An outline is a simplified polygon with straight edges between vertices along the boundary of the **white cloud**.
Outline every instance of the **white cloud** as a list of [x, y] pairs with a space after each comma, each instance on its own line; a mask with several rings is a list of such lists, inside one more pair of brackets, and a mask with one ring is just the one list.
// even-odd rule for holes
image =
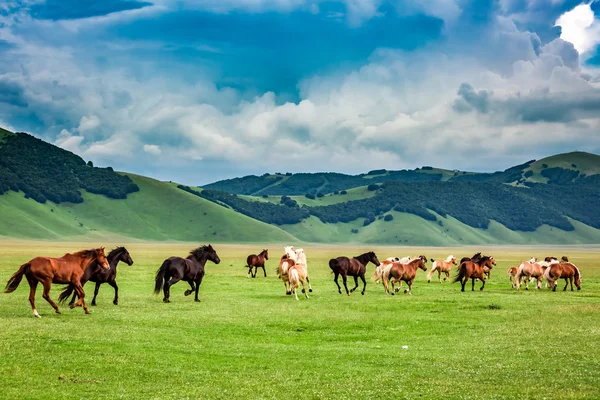
[[589, 2], [580, 5], [560, 16], [556, 22], [556, 26], [562, 27], [561, 38], [564, 40], [572, 43], [580, 54], [588, 53], [596, 49], [600, 41], [600, 21], [596, 18]]
[[144, 144], [143, 149], [145, 152], [156, 156], [160, 155], [162, 153], [161, 148], [160, 146], [156, 145], [148, 144]]
[[94, 115], [89, 115], [91, 116], [83, 116], [81, 119], [78, 127], [77, 130], [82, 133], [88, 131], [93, 130], [99, 127], [100, 125], [100, 121], [98, 117]]

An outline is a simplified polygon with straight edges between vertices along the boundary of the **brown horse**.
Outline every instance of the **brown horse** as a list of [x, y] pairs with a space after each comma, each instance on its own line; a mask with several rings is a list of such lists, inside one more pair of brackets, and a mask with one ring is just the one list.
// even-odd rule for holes
[[557, 283], [558, 279], [565, 279], [565, 286], [563, 290], [565, 292], [570, 282], [571, 287], [571, 291], [573, 291], [573, 281], [575, 281], [575, 284], [578, 290], [581, 290], [581, 275], [579, 270], [574, 264], [570, 263], [552, 263], [546, 270], [544, 275], [553, 291], [556, 291]]
[[386, 295], [390, 293], [388, 288], [389, 278], [390, 276], [394, 278], [391, 282], [392, 291], [392, 295], [400, 289], [400, 288], [393, 289], [395, 284], [401, 281], [407, 282], [408, 288], [403, 292], [412, 295], [411, 291], [414, 280], [416, 276], [417, 269], [419, 268], [424, 271], [428, 270], [425, 264], [427, 262], [427, 258], [422, 255], [406, 264], [403, 264], [398, 262], [394, 262], [390, 270], [388, 277], [384, 278], [383, 284], [385, 289]]
[[104, 269], [109, 269], [109, 264], [106, 258], [103, 247], [95, 249], [85, 250], [74, 253], [68, 253], [59, 258], [41, 257], [37, 257], [29, 261], [21, 266], [18, 271], [14, 273], [7, 283], [4, 293], [10, 293], [15, 291], [19, 285], [23, 276], [26, 276], [30, 287], [30, 293], [29, 300], [35, 317], [41, 318], [35, 306], [35, 295], [38, 283], [41, 283], [43, 287], [43, 297], [54, 309], [56, 313], [61, 314], [57, 304], [52, 301], [49, 294], [52, 283], [69, 284], [73, 286], [79, 298], [77, 302], [71, 305], [70, 308], [82, 306], [86, 314], [90, 314], [84, 299], [85, 293], [81, 284], [81, 278], [89, 264], [95, 261]]
[[483, 256], [477, 261], [473, 261], [473, 259], [469, 259], [462, 261], [457, 270], [458, 273], [453, 280], [452, 283], [459, 282], [461, 283], [461, 291], [464, 292], [465, 285], [469, 279], [472, 279], [472, 291], [474, 291], [475, 280], [479, 278], [482, 282], [481, 291], [484, 289], [485, 283], [485, 278], [484, 269], [486, 266], [491, 269], [493, 265], [496, 265], [494, 258], [489, 256]]
[[445, 275], [444, 280], [449, 279], [452, 266], [457, 264], [456, 259], [453, 255], [449, 255], [444, 261], [440, 260], [436, 261], [433, 259], [430, 260], [433, 262], [432, 267], [430, 271], [427, 276], [428, 283], [430, 283], [432, 277], [435, 271], [439, 272], [438, 273], [438, 279], [441, 284], [442, 283], [441, 276], [443, 272]]
[[[358, 286], [358, 277], [360, 277], [363, 283], [363, 289], [361, 293], [363, 295], [365, 294], [366, 286], [365, 274], [366, 270], [366, 265], [370, 262], [377, 266], [381, 265], [375, 253], [371, 251], [355, 257], [349, 258], [344, 256], [338, 257], [329, 261], [329, 265], [335, 276], [334, 281], [338, 288], [338, 292], [342, 294], [341, 288], [338, 282], [339, 275], [342, 275], [343, 282], [347, 295], [355, 291]], [[355, 287], [349, 291], [347, 285], [347, 275], [354, 277]]]
[[[268, 260], [268, 251], [269, 250], [265, 249], [257, 255], [256, 254], [252, 254], [247, 257], [248, 279], [251, 275], [255, 279], [258, 268], [261, 267], [264, 273], [264, 277], [267, 276], [265, 268], [265, 260]], [[252, 272], [253, 266], [255, 269], [253, 274]]]

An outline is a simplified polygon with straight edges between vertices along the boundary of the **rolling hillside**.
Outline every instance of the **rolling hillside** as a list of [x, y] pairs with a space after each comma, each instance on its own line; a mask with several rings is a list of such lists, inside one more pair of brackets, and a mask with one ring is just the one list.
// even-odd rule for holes
[[[63, 240], [133, 240], [268, 243], [312, 242], [331, 243], [364, 243], [398, 245], [539, 244], [581, 244], [600, 243], [600, 156], [578, 152], [558, 155], [525, 163], [494, 174], [451, 171], [428, 167], [410, 171], [377, 170], [355, 176], [328, 173], [263, 175], [218, 182], [203, 189], [179, 185], [125, 173], [116, 173], [110, 168], [97, 168], [73, 154], [25, 134], [0, 130], [0, 237]], [[216, 186], [244, 193], [227, 193]], [[286, 196], [272, 193], [300, 193]]]

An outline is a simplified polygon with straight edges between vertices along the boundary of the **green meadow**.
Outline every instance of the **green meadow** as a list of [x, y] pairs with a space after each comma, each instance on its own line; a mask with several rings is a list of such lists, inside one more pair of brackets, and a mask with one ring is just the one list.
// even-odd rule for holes
[[[598, 247], [482, 247], [436, 248], [305, 245], [314, 292], [299, 301], [285, 295], [283, 284], [274, 273], [283, 244], [271, 244], [266, 278], [246, 279], [245, 255], [262, 250], [261, 246], [214, 245], [222, 260], [219, 265], [207, 264], [207, 273], [200, 290], [200, 304], [182, 294], [189, 287], [183, 282], [172, 287], [171, 304], [162, 304], [162, 297], [152, 295], [154, 274], [165, 257], [186, 254], [194, 245], [187, 243], [125, 242], [135, 263], [132, 267], [119, 264], [120, 305], [112, 305], [113, 289], [104, 284], [91, 315], [63, 307], [63, 315], [55, 315], [38, 290], [37, 307], [43, 318], [34, 319], [27, 299], [29, 289], [25, 279], [14, 294], [0, 294], [0, 399], [29, 398], [59, 399], [90, 398], [204, 399], [263, 398], [338, 399], [342, 398], [471, 399], [600, 399], [600, 272]], [[451, 253], [460, 258], [480, 250], [495, 257], [498, 263], [483, 291], [461, 293], [459, 284], [426, 282], [426, 274], [419, 270], [412, 295], [385, 296], [382, 286], [368, 281], [365, 296], [355, 293], [350, 296], [338, 294], [326, 261], [336, 255], [355, 255], [374, 249], [380, 258], [424, 254], [429, 258], [444, 258]], [[522, 260], [547, 255], [567, 255], [582, 270], [582, 291], [562, 291], [563, 282], [555, 294], [547, 289], [516, 292], [510, 285], [505, 270]], [[92, 247], [89, 243], [4, 240], [0, 244], [0, 279], [5, 282], [19, 266], [36, 255], [59, 256], [66, 252]], [[61, 285], [55, 285], [50, 295], [56, 300]], [[108, 249], [125, 243], [102, 242]], [[93, 286], [85, 286], [90, 300]], [[368, 275], [375, 269], [369, 264]]]

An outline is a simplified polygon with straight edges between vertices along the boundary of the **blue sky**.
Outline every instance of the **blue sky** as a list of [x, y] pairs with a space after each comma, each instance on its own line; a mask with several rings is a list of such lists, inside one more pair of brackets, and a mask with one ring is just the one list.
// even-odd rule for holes
[[428, 2], [413, 0], [162, 0], [150, 1], [6, 0], [0, 3], [0, 126], [33, 134], [104, 166], [190, 184], [201, 184], [228, 177], [275, 172], [331, 171], [357, 173], [377, 168], [402, 169], [426, 165], [483, 171], [495, 170], [555, 153], [578, 150], [600, 153], [599, 3], [562, 0], [500, 0], [492, 1], [432, 0]]

